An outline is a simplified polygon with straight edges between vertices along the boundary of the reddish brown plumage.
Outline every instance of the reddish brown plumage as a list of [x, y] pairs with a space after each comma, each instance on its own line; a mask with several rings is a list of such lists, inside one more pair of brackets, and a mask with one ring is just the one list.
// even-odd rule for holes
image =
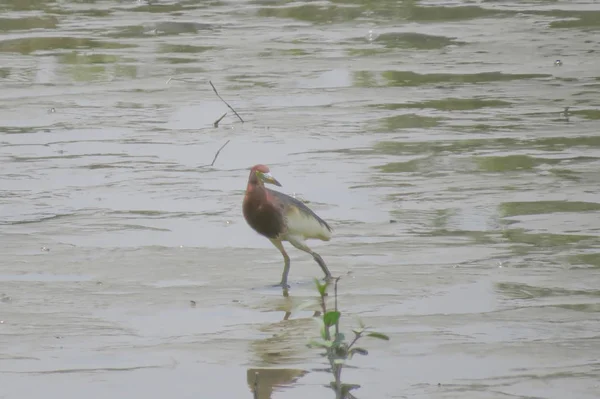
[[271, 196], [261, 180], [257, 177], [256, 172], [269, 173], [269, 168], [264, 165], [255, 165], [250, 172], [245, 196], [243, 204], [243, 214], [248, 224], [256, 231], [260, 234], [274, 239], [284, 232], [285, 226], [282, 208]]
[[270, 170], [266, 165], [258, 164], [251, 168], [248, 180], [247, 187], [243, 203], [243, 215], [250, 227], [260, 234], [270, 239], [283, 255], [285, 264], [280, 285], [287, 288], [287, 279], [290, 266], [290, 260], [281, 242], [288, 241], [295, 247], [312, 255], [325, 274], [326, 278], [330, 278], [331, 274], [320, 255], [311, 250], [304, 241], [310, 238], [316, 238], [327, 241], [330, 239], [332, 230], [328, 224], [300, 201], [283, 193], [265, 188], [265, 182], [280, 186], [279, 182], [270, 175]]

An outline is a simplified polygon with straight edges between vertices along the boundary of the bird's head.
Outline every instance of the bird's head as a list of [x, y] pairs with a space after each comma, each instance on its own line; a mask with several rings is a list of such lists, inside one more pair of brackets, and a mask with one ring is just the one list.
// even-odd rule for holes
[[256, 175], [257, 182], [261, 182], [275, 185], [281, 187], [281, 184], [271, 175], [270, 170], [266, 165], [259, 164], [251, 167], [251, 178]]

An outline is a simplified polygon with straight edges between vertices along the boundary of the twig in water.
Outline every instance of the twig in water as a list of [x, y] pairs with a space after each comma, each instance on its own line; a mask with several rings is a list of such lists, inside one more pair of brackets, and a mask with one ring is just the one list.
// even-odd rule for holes
[[244, 121], [236, 111], [221, 97], [215, 87], [210, 80], [209, 83], [213, 89], [213, 90], [218, 97], [229, 107], [240, 120], [243, 124], [244, 122]]
[[231, 141], [229, 140], [227, 140], [227, 142], [219, 148], [219, 149], [216, 153], [212, 162], [210, 165], [211, 166], [213, 166], [222, 149]]
[[225, 112], [222, 116], [213, 123], [213, 125], [216, 129], [218, 126], [218, 125], [223, 118], [228, 114], [226, 113]]
[[168, 84], [172, 81], [178, 81], [188, 83], [196, 83], [192, 80], [179, 78], [175, 78], [171, 77], [166, 81], [166, 84]]

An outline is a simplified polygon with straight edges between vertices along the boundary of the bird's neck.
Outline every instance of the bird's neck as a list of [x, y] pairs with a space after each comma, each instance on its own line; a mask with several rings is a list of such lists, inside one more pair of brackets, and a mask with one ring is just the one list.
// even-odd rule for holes
[[246, 191], [246, 197], [251, 196], [255, 198], [259, 198], [266, 197], [266, 189], [263, 184], [256, 179], [257, 180], [253, 182], [251, 179], [248, 183]]

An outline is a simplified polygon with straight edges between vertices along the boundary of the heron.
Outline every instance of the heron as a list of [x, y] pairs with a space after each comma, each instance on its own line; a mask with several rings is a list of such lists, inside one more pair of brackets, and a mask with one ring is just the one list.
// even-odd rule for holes
[[283, 241], [287, 241], [296, 248], [310, 254], [324, 272], [326, 280], [331, 280], [331, 274], [321, 256], [309, 248], [306, 243], [306, 239], [319, 239], [323, 241], [330, 241], [333, 229], [321, 218], [302, 202], [286, 194], [265, 187], [265, 183], [281, 187], [280, 183], [271, 175], [269, 167], [261, 163], [251, 167], [243, 204], [243, 215], [249, 226], [259, 234], [269, 239], [282, 255], [284, 260], [284, 265], [281, 282], [274, 286], [280, 286], [285, 289], [289, 288], [288, 281], [288, 276], [290, 269], [290, 259], [283, 245]]

